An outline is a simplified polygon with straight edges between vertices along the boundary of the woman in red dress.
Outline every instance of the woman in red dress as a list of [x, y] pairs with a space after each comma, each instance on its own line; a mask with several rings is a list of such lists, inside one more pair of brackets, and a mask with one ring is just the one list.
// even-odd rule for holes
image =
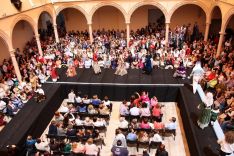
[[58, 79], [59, 78], [56, 67], [57, 66], [53, 65], [51, 71], [51, 77], [53, 82], [56, 82]]
[[98, 58], [97, 53], [94, 53], [93, 56], [93, 65], [94, 73], [96, 74], [100, 74], [101, 73], [101, 69], [98, 63]]

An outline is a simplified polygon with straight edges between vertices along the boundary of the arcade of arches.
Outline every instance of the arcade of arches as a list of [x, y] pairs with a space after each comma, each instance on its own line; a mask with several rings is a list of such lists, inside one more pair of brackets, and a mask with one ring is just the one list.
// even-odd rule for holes
[[234, 32], [234, 4], [231, 2], [220, 0], [213, 0], [209, 1], [205, 0], [201, 0], [191, 1], [183, 0], [153, 1], [149, 1], [143, 2], [139, 0], [133, 1], [93, 1], [71, 2], [63, 0], [58, 0], [54, 2], [51, 0], [40, 1], [22, 0], [23, 4], [21, 12], [17, 11], [9, 1], [5, 1], [1, 6], [0, 19], [0, 61], [2, 62], [3, 59], [11, 57], [15, 70], [17, 76], [20, 81], [21, 77], [15, 57], [15, 52], [18, 47], [22, 53], [26, 43], [34, 38], [38, 48], [36, 51], [42, 56], [43, 54], [41, 45], [43, 33], [51, 26], [51, 39], [59, 43], [60, 30], [63, 29], [67, 32], [72, 31], [86, 31], [89, 36], [90, 41], [94, 40], [91, 32], [102, 29], [109, 30], [115, 29], [115, 30], [123, 31], [128, 42], [130, 39], [130, 32], [160, 21], [165, 28], [165, 41], [167, 44], [169, 31], [173, 31], [177, 25], [186, 24], [194, 25], [196, 23], [199, 27], [199, 29], [203, 36], [205, 41], [208, 40], [209, 36], [210, 35], [219, 37], [219, 41], [216, 56], [218, 56], [222, 50], [222, 45], [225, 40], [225, 36], [230, 35], [228, 32]]

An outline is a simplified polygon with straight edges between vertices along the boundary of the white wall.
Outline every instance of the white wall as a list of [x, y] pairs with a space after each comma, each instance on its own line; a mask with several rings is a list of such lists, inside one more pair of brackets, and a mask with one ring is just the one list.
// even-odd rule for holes
[[174, 29], [178, 24], [180, 26], [184, 24], [188, 25], [187, 24], [189, 23], [193, 26], [195, 22], [197, 22], [199, 27], [199, 31], [203, 33], [203, 35], [205, 31], [205, 27], [206, 19], [205, 14], [201, 8], [195, 5], [186, 5], [177, 9], [172, 16], [170, 26], [170, 27], [173, 31]]
[[25, 45], [28, 41], [31, 41], [34, 36], [34, 33], [31, 27], [27, 22], [23, 21], [19, 21], [15, 26], [13, 32], [12, 40], [13, 44], [13, 48], [15, 49], [18, 48], [23, 52], [22, 50], [24, 49]]

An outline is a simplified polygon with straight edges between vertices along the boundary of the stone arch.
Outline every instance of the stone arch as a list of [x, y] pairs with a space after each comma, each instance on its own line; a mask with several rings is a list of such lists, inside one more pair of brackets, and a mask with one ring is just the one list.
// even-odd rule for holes
[[228, 24], [232, 17], [233, 15], [234, 17], [234, 8], [231, 8], [225, 15], [223, 19], [222, 20], [221, 32], [224, 33], [225, 33], [225, 30]]
[[38, 24], [39, 19], [41, 15], [41, 14], [45, 12], [49, 14], [52, 19], [54, 25], [55, 23], [56, 25], [56, 16], [54, 12], [51, 8], [47, 7], [43, 7], [40, 11], [37, 17], [36, 16], [37, 22], [37, 26]]
[[11, 41], [8, 35], [2, 30], [0, 30], [0, 40], [1, 38], [6, 46], [7, 46], [8, 50], [12, 49]]
[[211, 22], [213, 13], [216, 7], [220, 10], [221, 14], [221, 19], [223, 16], [223, 14], [221, 9], [219, 5], [215, 4], [217, 5], [212, 6], [210, 11], [207, 16], [206, 22], [209, 23]]
[[143, 6], [150, 5], [154, 6], [160, 10], [161, 10], [165, 17], [165, 18], [167, 22], [168, 13], [165, 7], [159, 3], [155, 2], [141, 2], [136, 4], [129, 10], [126, 23], [130, 23], [131, 17], [134, 12], [139, 8]]
[[172, 16], [175, 12], [176, 10], [183, 6], [191, 4], [195, 5], [201, 8], [204, 12], [206, 16], [206, 21], [208, 16], [208, 15], [207, 11], [209, 10], [208, 6], [207, 8], [206, 5], [199, 1], [184, 1], [177, 3], [170, 11], [168, 15], [168, 19], [169, 21], [167, 22], [170, 22]]
[[37, 34], [37, 24], [35, 23], [38, 23], [34, 21], [32, 17], [31, 19], [31, 17], [24, 14], [19, 14], [13, 21], [10, 28], [11, 32], [10, 34], [11, 36], [11, 40], [12, 38], [14, 28], [19, 21], [24, 21], [28, 22], [30, 26], [31, 26], [34, 33], [35, 34]]
[[116, 3], [112, 2], [102, 2], [98, 4], [93, 7], [90, 12], [89, 15], [90, 18], [86, 21], [88, 21], [88, 23], [92, 23], [92, 19], [95, 12], [100, 8], [106, 6], [111, 6], [119, 10], [122, 14], [126, 23], [127, 19], [126, 16], [127, 14], [123, 7]]
[[[77, 9], [79, 11], [85, 16], [87, 23], [89, 18], [87, 17], [89, 17], [87, 12], [81, 7], [77, 5], [65, 5], [67, 6], [62, 6], [56, 9], [56, 15], [57, 17], [59, 13], [63, 10], [71, 8]], [[55, 20], [56, 22], [56, 18], [55, 16]]]

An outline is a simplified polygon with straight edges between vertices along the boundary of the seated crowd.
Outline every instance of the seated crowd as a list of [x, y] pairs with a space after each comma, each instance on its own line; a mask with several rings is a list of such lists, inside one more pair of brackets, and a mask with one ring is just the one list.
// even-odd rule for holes
[[[162, 123], [163, 112], [161, 108], [164, 106], [160, 104], [155, 96], [150, 99], [147, 92], [144, 91], [140, 94], [136, 92], [135, 95], [131, 95], [130, 102], [123, 101], [120, 107], [120, 120], [119, 127], [116, 131], [116, 136], [114, 140], [113, 146], [119, 146], [118, 143], [120, 141], [123, 147], [128, 148], [126, 147], [134, 144], [137, 149], [142, 145], [146, 145], [146, 148], [150, 150], [151, 145], [156, 144], [158, 149], [156, 155], [160, 155], [159, 154], [163, 147], [163, 153], [167, 153], [165, 150], [165, 146], [163, 143], [164, 137], [172, 135], [175, 139], [177, 123], [176, 122], [176, 118], [174, 117], [171, 118], [168, 123]], [[116, 150], [112, 150], [113, 153], [117, 152]], [[148, 151], [143, 151], [146, 152]]]
[[90, 99], [86, 94], [82, 98], [80, 93], [78, 92], [76, 96], [73, 90], [68, 94], [68, 97], [62, 105], [57, 112], [55, 112], [54, 118], [49, 126], [49, 130], [46, 138], [50, 138], [50, 143], [48, 143], [46, 139], [42, 144], [40, 139], [35, 140], [33, 145], [29, 143], [27, 149], [29, 153], [33, 152], [46, 153], [52, 153], [56, 155], [56, 153], [65, 154], [63, 153], [74, 155], [97, 155], [100, 151], [97, 145], [105, 145], [104, 140], [104, 135], [110, 118], [110, 114], [111, 102], [106, 95], [103, 101], [101, 101], [96, 94]]
[[200, 83], [202, 87], [205, 92], [209, 91], [213, 93], [214, 97], [214, 104], [212, 108], [211, 124], [217, 120], [218, 120], [224, 132], [231, 130], [232, 132], [234, 129], [234, 97], [233, 99], [234, 91], [234, 81], [233, 60], [234, 52], [228, 43], [226, 42], [225, 50], [221, 53], [221, 55], [217, 58], [214, 57], [215, 53], [211, 51], [208, 50], [204, 51], [204, 56], [200, 59], [203, 66], [203, 69], [205, 72], [204, 76]]

